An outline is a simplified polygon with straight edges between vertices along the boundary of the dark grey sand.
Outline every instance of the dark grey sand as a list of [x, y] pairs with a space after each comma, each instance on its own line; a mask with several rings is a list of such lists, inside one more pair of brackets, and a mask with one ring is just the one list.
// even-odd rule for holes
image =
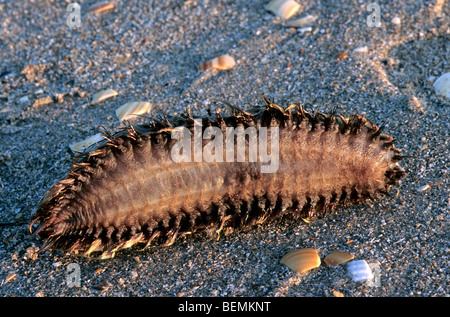
[[[66, 23], [68, 1], [0, 1], [0, 262], [0, 295], [5, 296], [334, 296], [449, 296], [449, 290], [449, 112], [450, 100], [437, 96], [432, 88], [434, 80], [450, 70], [449, 4], [444, 1], [385, 1], [381, 2], [381, 27], [369, 27], [366, 22], [368, 1], [326, 1], [298, 0], [302, 7], [293, 19], [311, 14], [318, 17], [310, 31], [302, 33], [283, 25], [284, 21], [263, 9], [267, 1], [117, 1], [114, 10], [98, 15], [87, 12], [94, 1], [81, 1], [81, 27], [72, 30]], [[391, 134], [407, 157], [401, 164], [409, 174], [390, 194], [369, 204], [337, 209], [327, 217], [311, 223], [282, 220], [261, 225], [249, 231], [234, 231], [216, 241], [198, 235], [183, 237], [170, 247], [157, 247], [144, 251], [126, 250], [110, 260], [100, 261], [82, 258], [56, 251], [36, 254], [41, 242], [29, 234], [27, 224], [46, 190], [69, 170], [72, 158], [67, 145], [97, 133], [103, 127], [113, 130], [120, 126], [114, 109], [127, 102], [143, 100], [153, 103], [152, 115], [181, 113], [190, 105], [194, 114], [204, 115], [220, 106], [214, 99], [221, 99], [243, 108], [261, 103], [261, 94], [284, 107], [292, 103], [303, 103], [309, 111], [331, 112], [335, 106], [344, 116], [359, 112], [377, 124], [386, 122], [385, 131]], [[317, 248], [322, 259], [333, 250], [347, 251], [371, 264], [378, 278], [370, 283], [352, 281], [343, 265], [333, 268], [324, 264], [306, 273], [296, 274], [280, 263], [280, 258], [291, 250], [304, 247]], [[196, 69], [200, 63], [225, 53], [234, 56], [237, 64], [232, 70], [200, 72]], [[87, 106], [95, 93], [108, 88], [116, 89], [120, 95], [96, 105]], [[79, 264], [80, 287], [68, 288], [71, 263]], [[48, 96], [54, 99], [53, 103], [33, 107], [35, 100]], [[342, 52], [347, 52], [347, 58], [335, 58]], [[401, 25], [390, 22], [398, 15]], [[367, 46], [367, 52], [353, 51]], [[429, 190], [417, 190], [428, 184]], [[135, 123], [146, 121], [140, 117]]]

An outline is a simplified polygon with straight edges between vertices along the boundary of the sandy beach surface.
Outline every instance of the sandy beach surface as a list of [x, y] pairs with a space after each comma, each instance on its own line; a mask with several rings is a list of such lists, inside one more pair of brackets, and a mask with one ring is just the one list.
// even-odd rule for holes
[[[447, 297], [450, 293], [449, 211], [450, 99], [436, 94], [432, 84], [442, 75], [450, 71], [450, 5], [446, 0], [379, 1], [380, 24], [377, 28], [368, 22], [370, 1], [335, 1], [297, 0], [300, 7], [295, 15], [286, 20], [266, 10], [267, 0], [229, 1], [198, 0], [148, 1], [114, 1], [112, 9], [95, 13], [91, 8], [99, 1], [80, 1], [80, 26], [70, 27], [69, 1], [0, 1], [0, 295], [21, 297], [84, 296], [141, 296], [288, 297], [295, 296], [328, 297], [338, 296], [353, 297]], [[103, 128], [113, 131], [122, 126], [114, 110], [127, 102], [148, 101], [152, 107], [148, 115], [183, 113], [188, 106], [194, 115], [204, 115], [222, 106], [216, 99], [224, 100], [242, 108], [262, 104], [262, 94], [283, 108], [292, 103], [302, 103], [308, 111], [329, 113], [334, 110], [344, 115], [361, 114], [378, 125], [385, 123], [385, 131], [393, 136], [406, 157], [400, 162], [408, 175], [386, 196], [367, 204], [335, 209], [332, 214], [311, 223], [286, 219], [263, 224], [246, 231], [237, 229], [216, 241], [197, 235], [183, 237], [169, 247], [157, 247], [142, 251], [133, 249], [120, 252], [112, 259], [99, 261], [57, 251], [36, 252], [43, 243], [29, 233], [28, 223], [46, 191], [67, 173], [73, 158], [68, 145], [98, 133]], [[322, 260], [335, 249], [352, 253], [356, 260], [367, 260], [375, 275], [374, 280], [356, 282], [348, 275], [346, 264], [331, 268], [325, 264], [300, 275], [279, 263], [282, 256], [296, 248], [316, 248]], [[226, 53], [235, 59], [236, 65], [230, 70], [198, 71], [199, 64]], [[114, 89], [119, 94], [96, 104], [90, 104], [94, 95], [106, 89]], [[310, 15], [317, 18], [301, 28], [287, 27], [287, 22]], [[137, 117], [132, 123], [145, 123], [147, 118]]]

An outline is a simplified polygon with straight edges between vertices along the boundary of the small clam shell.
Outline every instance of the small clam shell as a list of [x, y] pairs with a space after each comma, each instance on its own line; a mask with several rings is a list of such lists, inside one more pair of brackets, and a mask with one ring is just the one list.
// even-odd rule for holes
[[101, 134], [102, 133], [98, 133], [82, 141], [70, 144], [69, 146], [72, 152], [82, 152], [91, 146], [95, 144], [104, 140], [105, 140]]
[[280, 263], [284, 264], [294, 271], [297, 272], [302, 273], [312, 269], [320, 266], [321, 262], [316, 249], [308, 248], [303, 249], [298, 249], [290, 252], [281, 258]]
[[347, 269], [350, 274], [352, 278], [355, 282], [373, 279], [374, 276], [371, 269], [368, 264], [365, 260], [356, 260], [358, 261], [353, 261], [347, 264]]
[[304, 27], [309, 25], [313, 23], [317, 18], [317, 16], [309, 15], [306, 16], [301, 18], [286, 22], [285, 25], [285, 26], [290, 27], [296, 27], [294, 28]]
[[354, 259], [354, 257], [352, 254], [345, 252], [336, 250], [331, 253], [324, 258], [324, 262], [328, 265], [331, 266], [335, 266], [340, 264], [345, 263]]
[[98, 103], [105, 100], [113, 97], [118, 95], [117, 91], [116, 91], [112, 89], [107, 89], [96, 93], [93, 97], [92, 104]]
[[444, 74], [437, 79], [433, 85], [434, 88], [437, 94], [445, 97], [450, 98], [450, 72]]
[[217, 57], [209, 61], [205, 62], [198, 66], [200, 71], [204, 71], [212, 69], [223, 70], [227, 70], [232, 68], [236, 65], [234, 58], [229, 55], [225, 54]]
[[133, 118], [137, 118], [137, 115], [142, 115], [148, 112], [151, 108], [151, 104], [148, 102], [131, 102], [123, 105], [116, 109], [116, 115], [120, 121], [124, 120], [128, 120]]
[[265, 9], [284, 19], [288, 19], [292, 16], [300, 9], [300, 5], [296, 2], [293, 0], [272, 0], [271, 2], [266, 5]]
[[397, 25], [401, 24], [401, 19], [398, 17], [394, 17], [391, 21], [392, 24]]

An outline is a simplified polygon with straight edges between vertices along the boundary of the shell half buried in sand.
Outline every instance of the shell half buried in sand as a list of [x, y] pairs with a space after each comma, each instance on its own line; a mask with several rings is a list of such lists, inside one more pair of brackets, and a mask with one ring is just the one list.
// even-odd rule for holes
[[70, 144], [69, 146], [72, 152], [83, 152], [87, 150], [89, 148], [94, 145], [96, 145], [100, 142], [104, 141], [105, 139], [100, 132], [88, 138], [78, 142]]
[[358, 261], [353, 261], [347, 264], [347, 269], [353, 281], [357, 282], [362, 281], [373, 279], [374, 276], [370, 267], [366, 261], [364, 260], [356, 260]]
[[116, 109], [116, 114], [117, 118], [121, 121], [136, 118], [140, 115], [143, 115], [147, 113], [151, 108], [151, 104], [148, 102], [130, 102], [123, 105]]
[[285, 25], [285, 26], [289, 27], [293, 27], [298, 28], [308, 26], [312, 24], [317, 18], [317, 16], [309, 15], [306, 16], [301, 18], [286, 22]]
[[437, 79], [433, 85], [435, 92], [439, 95], [446, 97], [450, 99], [450, 72], [444, 74]]
[[296, 2], [293, 0], [274, 0], [272, 1], [266, 5], [265, 9], [284, 19], [288, 19], [294, 15], [300, 9], [300, 5]]
[[94, 94], [92, 101], [92, 105], [93, 104], [99, 103], [107, 99], [114, 97], [118, 95], [118, 92], [112, 89], [107, 89]]
[[229, 55], [225, 54], [217, 57], [209, 61], [203, 63], [199, 65], [199, 70], [202, 71], [206, 71], [211, 69], [224, 70], [228, 70], [234, 67], [236, 63], [233, 57]]
[[280, 263], [284, 264], [294, 271], [300, 273], [308, 271], [314, 268], [319, 267], [321, 263], [320, 258], [316, 249], [309, 248], [299, 249], [290, 252], [281, 258]]

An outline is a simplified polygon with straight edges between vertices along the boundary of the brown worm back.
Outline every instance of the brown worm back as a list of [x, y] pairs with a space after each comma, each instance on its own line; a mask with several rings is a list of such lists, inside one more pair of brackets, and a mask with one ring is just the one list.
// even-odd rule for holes
[[117, 251], [139, 243], [147, 247], [153, 242], [170, 246], [177, 236], [202, 230], [212, 234], [219, 234], [224, 227], [248, 227], [288, 213], [295, 217], [312, 218], [325, 214], [339, 204], [358, 203], [365, 199], [373, 199], [381, 193], [387, 193], [390, 187], [406, 174], [397, 163], [401, 158], [400, 151], [394, 147], [392, 137], [382, 132], [376, 125], [359, 115], [345, 118], [339, 115], [310, 114], [294, 104], [285, 110], [266, 100], [266, 107], [250, 112], [235, 110], [234, 115], [227, 117], [217, 116], [216, 120], [202, 119], [202, 129], [212, 126], [220, 128], [225, 134], [226, 127], [279, 127], [279, 169], [274, 173], [261, 173], [261, 162], [198, 162], [173, 162], [170, 153], [177, 140], [170, 139], [174, 126], [184, 126], [194, 131], [194, 119], [189, 116], [164, 123], [158, 122], [148, 125], [132, 126], [111, 136], [106, 143], [80, 156], [66, 177], [57, 183], [47, 192], [30, 224], [30, 231], [34, 222], [41, 223], [36, 232], [45, 242], [42, 251], [50, 248], [70, 251], [88, 256], [93, 252], [101, 252], [100, 258], [113, 257]]

